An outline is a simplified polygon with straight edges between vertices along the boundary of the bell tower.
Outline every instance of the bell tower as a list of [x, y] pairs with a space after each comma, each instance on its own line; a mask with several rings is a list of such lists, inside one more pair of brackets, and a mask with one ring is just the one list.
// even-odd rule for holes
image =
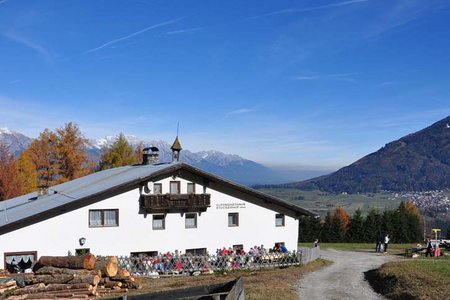
[[182, 149], [181, 145], [178, 138], [178, 134], [177, 136], [171, 147], [172, 153], [172, 162], [179, 162], [180, 157], [180, 153]]

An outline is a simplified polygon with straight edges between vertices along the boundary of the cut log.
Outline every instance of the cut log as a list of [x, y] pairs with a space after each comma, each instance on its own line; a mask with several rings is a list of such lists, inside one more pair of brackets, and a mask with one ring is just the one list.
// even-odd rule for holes
[[16, 282], [15, 280], [11, 280], [3, 283], [0, 283], [0, 288], [5, 288], [13, 286], [16, 286]]
[[53, 293], [60, 292], [87, 291], [91, 292], [95, 289], [92, 285], [82, 284], [50, 284], [46, 287], [43, 287], [23, 289], [16, 290], [13, 295], [24, 295], [31, 294], [44, 293], [48, 293], [52, 292]]
[[58, 294], [50, 293], [45, 293], [31, 294], [26, 296], [26, 299], [56, 299], [60, 298], [81, 299], [87, 299], [92, 294], [89, 292], [85, 292], [87, 293], [82, 292], [80, 293], [67, 292], [63, 293], [56, 293]]
[[95, 266], [95, 270], [99, 270], [102, 272], [102, 276], [107, 277], [111, 277], [116, 276], [116, 275], [118, 271], [118, 260], [116, 256], [110, 256], [108, 257], [102, 257], [96, 260]]
[[122, 286], [122, 282], [118, 281], [110, 281], [104, 284], [105, 289], [106, 288], [111, 288], [109, 289], [118, 288], [116, 287], [120, 288]]
[[134, 277], [118, 276], [117, 275], [113, 277], [110, 277], [110, 280], [115, 281], [120, 281], [124, 282], [125, 281], [135, 281], [135, 278]]
[[123, 288], [136, 289], [141, 289], [142, 287], [142, 285], [138, 282], [133, 281], [129, 280], [124, 280], [120, 282], [122, 282], [122, 286]]
[[38, 275], [48, 274], [49, 275], [61, 274], [68, 275], [75, 275], [79, 276], [86, 275], [96, 275], [101, 276], [101, 272], [98, 270], [75, 269], [61, 268], [60, 268], [49, 266], [44, 266], [36, 271], [35, 274]]
[[87, 283], [75, 283], [73, 284], [48, 284], [45, 288], [46, 291], [50, 291], [67, 290], [82, 289], [92, 291], [94, 288], [94, 286]]
[[130, 277], [131, 276], [130, 272], [125, 269], [119, 268], [117, 273], [117, 277], [118, 276]]
[[68, 281], [69, 284], [82, 283], [87, 283], [94, 286], [98, 285], [101, 279], [101, 277], [97, 275], [87, 275], [77, 276], [75, 275], [72, 280]]
[[49, 266], [61, 268], [78, 269], [86, 269], [90, 270], [94, 269], [95, 264], [96, 260], [95, 256], [89, 253], [83, 256], [41, 256], [38, 261], [33, 268], [34, 273], [39, 269], [45, 266]]
[[[63, 284], [67, 283], [73, 279], [74, 279], [74, 275], [66, 274], [52, 274], [54, 275], [48, 274], [43, 274], [41, 275], [35, 275], [33, 282], [36, 283], [43, 283], [47, 285], [48, 284], [54, 283]], [[91, 275], [86, 275], [89, 276]]]

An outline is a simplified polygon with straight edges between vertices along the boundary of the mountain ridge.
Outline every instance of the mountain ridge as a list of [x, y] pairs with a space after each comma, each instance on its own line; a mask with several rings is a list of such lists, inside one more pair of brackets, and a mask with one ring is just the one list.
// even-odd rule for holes
[[424, 191], [446, 189], [450, 188], [450, 116], [449, 116], [423, 129], [405, 136], [397, 140], [388, 143], [377, 151], [369, 154], [349, 165], [330, 174], [303, 181], [279, 185], [280, 187], [293, 188], [304, 190], [312, 190], [316, 189], [328, 192], [341, 193], [358, 193], [377, 192], [385, 190], [394, 191]]
[[[266, 184], [287, 181], [269, 168], [263, 165], [247, 159], [235, 154], [227, 154], [217, 150], [204, 150], [197, 152], [193, 152], [189, 150], [182, 150], [180, 156], [180, 160], [221, 176], [227, 178], [245, 185]], [[0, 142], [6, 145], [7, 149], [17, 156], [28, 147], [32, 139], [16, 131], [5, 128], [0, 128]], [[159, 162], [170, 162], [172, 158], [172, 152], [170, 148], [170, 144], [162, 140], [157, 140], [145, 141], [133, 135], [124, 135], [128, 142], [134, 147], [141, 143], [145, 146], [156, 146], [159, 150]], [[85, 149], [89, 155], [94, 161], [98, 162], [100, 158], [102, 148], [113, 144], [117, 136], [106, 136], [108, 137], [97, 139], [89, 139]]]

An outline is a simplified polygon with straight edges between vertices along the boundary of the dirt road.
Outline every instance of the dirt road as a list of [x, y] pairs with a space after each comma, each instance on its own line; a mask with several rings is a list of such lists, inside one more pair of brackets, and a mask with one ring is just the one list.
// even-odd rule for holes
[[321, 257], [334, 262], [332, 265], [318, 271], [307, 274], [299, 282], [300, 299], [340, 299], [386, 299], [382, 296], [374, 292], [367, 281], [364, 278], [364, 272], [378, 267], [385, 262], [397, 259], [396, 257], [390, 255], [384, 254], [364, 252], [358, 252], [331, 250], [321, 250]]

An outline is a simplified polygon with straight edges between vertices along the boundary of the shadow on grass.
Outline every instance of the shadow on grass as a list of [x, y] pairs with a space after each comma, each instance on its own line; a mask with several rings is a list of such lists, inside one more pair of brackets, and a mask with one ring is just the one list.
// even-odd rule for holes
[[408, 291], [401, 287], [396, 277], [391, 275], [386, 276], [382, 275], [380, 269], [372, 269], [364, 272], [364, 276], [371, 286], [375, 292], [384, 296], [389, 299], [412, 300], [418, 299]]

